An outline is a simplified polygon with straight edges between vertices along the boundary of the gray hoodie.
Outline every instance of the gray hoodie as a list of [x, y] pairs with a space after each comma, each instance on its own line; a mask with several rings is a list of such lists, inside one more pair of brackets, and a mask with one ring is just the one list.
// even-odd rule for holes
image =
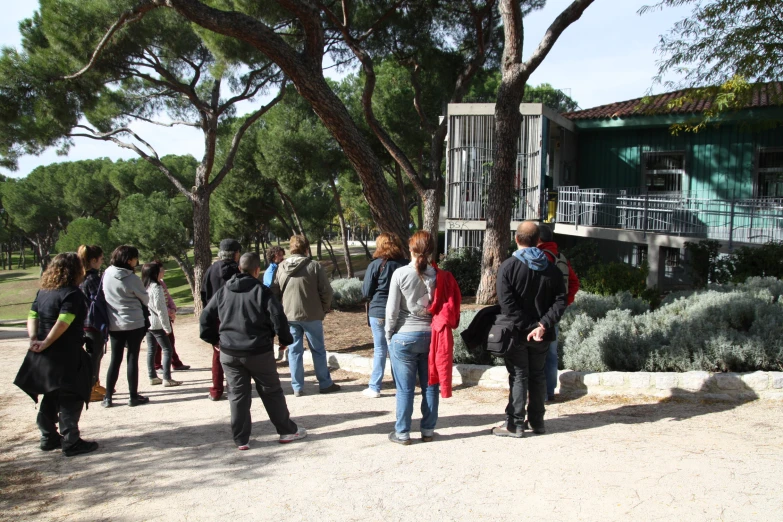
[[103, 289], [107, 304], [109, 319], [109, 331], [125, 331], [138, 329], [144, 327], [144, 317], [142, 311], [142, 304], [147, 307], [149, 298], [140, 278], [131, 270], [110, 265], [104, 273], [103, 282]]
[[[322, 321], [330, 309], [333, 292], [327, 276], [320, 264], [298, 254], [294, 254], [280, 263], [273, 282], [272, 291], [278, 297], [282, 294], [281, 300], [283, 304], [285, 315], [289, 321]], [[286, 291], [281, 292], [284, 286]]]

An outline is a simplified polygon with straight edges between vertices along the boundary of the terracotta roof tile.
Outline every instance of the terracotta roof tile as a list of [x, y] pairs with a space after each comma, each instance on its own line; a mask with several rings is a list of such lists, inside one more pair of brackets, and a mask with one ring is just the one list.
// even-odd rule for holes
[[[652, 96], [650, 105], [642, 105], [642, 98], [613, 103], [583, 110], [561, 114], [567, 118], [573, 120], [602, 119], [611, 119], [645, 115], [651, 112], [658, 114], [683, 114], [703, 112], [711, 107], [712, 99], [702, 99], [691, 101], [687, 101], [678, 107], [666, 108], [668, 103], [686, 94], [689, 90], [680, 90], [673, 92]], [[748, 109], [753, 108], [783, 105], [783, 81], [765, 84], [759, 84], [755, 86], [751, 101], [743, 107]]]

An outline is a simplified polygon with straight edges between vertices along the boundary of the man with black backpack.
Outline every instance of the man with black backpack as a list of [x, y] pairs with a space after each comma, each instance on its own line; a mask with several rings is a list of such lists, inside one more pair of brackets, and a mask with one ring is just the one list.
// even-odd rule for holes
[[[544, 373], [544, 365], [549, 345], [554, 339], [554, 327], [559, 321], [566, 308], [566, 292], [561, 272], [549, 261], [544, 253], [534, 245], [538, 245], [539, 233], [536, 222], [526, 221], [518, 226], [515, 235], [518, 250], [499, 267], [497, 279], [497, 291], [498, 301], [502, 314], [514, 323], [513, 340], [505, 355], [510, 389], [505, 422], [492, 430], [493, 435], [519, 438], [524, 436], [525, 429], [531, 429], [536, 435], [545, 433], [544, 423], [546, 384]], [[529, 407], [526, 405], [529, 391]]]
[[251, 429], [250, 409], [252, 393], [251, 378], [255, 381], [257, 391], [263, 403], [270, 420], [276, 428], [280, 443], [286, 443], [306, 437], [306, 431], [291, 421], [273, 353], [273, 340], [277, 334], [281, 347], [293, 342], [287, 320], [279, 301], [258, 279], [261, 270], [260, 257], [251, 251], [240, 257], [239, 266], [241, 273], [235, 275], [215, 293], [200, 316], [200, 337], [211, 345], [220, 345], [220, 361], [229, 385], [229, 397], [233, 438], [239, 450], [247, 450]]
[[[567, 295], [567, 305], [571, 305], [580, 287], [579, 279], [565, 256], [558, 252], [558, 245], [554, 241], [554, 235], [551, 227], [543, 223], [538, 225], [539, 235], [538, 248], [544, 252], [550, 262], [554, 264], [562, 273]], [[558, 379], [558, 347], [559, 329], [555, 326], [555, 339], [550, 345], [546, 360], [544, 372], [546, 379], [548, 401], [553, 401]]]

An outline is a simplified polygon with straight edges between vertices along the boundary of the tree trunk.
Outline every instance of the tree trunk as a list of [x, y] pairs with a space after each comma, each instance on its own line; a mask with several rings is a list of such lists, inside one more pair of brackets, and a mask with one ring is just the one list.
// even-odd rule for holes
[[346, 224], [341, 203], [339, 192], [335, 182], [334, 178], [330, 176], [329, 183], [332, 190], [343, 238], [344, 257], [346, 264], [347, 278], [353, 278], [354, 274], [348, 241], [345, 233], [346, 229]]
[[334, 268], [332, 276], [334, 275], [334, 272], [336, 272], [338, 277], [342, 279], [342, 277], [337, 260], [334, 254], [333, 249], [328, 239], [324, 236], [325, 245], [326, 243], [328, 253], [333, 264]]
[[373, 259], [372, 258], [372, 253], [370, 252], [366, 242], [359, 239], [360, 244], [361, 244], [365, 251], [366, 258], [369, 260]]
[[[182, 271], [190, 288], [192, 293], [193, 293], [195, 297], [195, 290], [194, 292], [195, 284], [195, 280], [193, 266], [185, 252], [184, 256], [180, 256], [176, 255], [172, 256]], [[200, 296], [196, 300], [200, 301]]]
[[193, 239], [194, 249], [193, 278], [190, 282], [194, 298], [194, 315], [199, 317], [203, 308], [200, 297], [204, 275], [212, 261], [210, 234], [210, 218], [209, 213], [210, 207], [209, 194], [204, 187], [193, 194]]
[[316, 257], [319, 262], [322, 258], [322, 240], [323, 239], [319, 238], [317, 244], [317, 249]]
[[17, 266], [17, 269], [21, 268], [22, 269], [26, 269], [26, 263], [25, 250], [24, 241], [20, 239], [20, 255]]
[[402, 174], [401, 168], [399, 164], [395, 162], [395, 181], [398, 188], [399, 195], [400, 199], [400, 208], [404, 214], [402, 215], [405, 220], [406, 226], [408, 226], [410, 222], [410, 215], [408, 211], [407, 198], [406, 199], [404, 180]]
[[422, 199], [422, 203], [424, 207], [424, 211], [422, 229], [428, 231], [432, 236], [435, 243], [435, 249], [433, 253], [433, 259], [438, 260], [438, 253], [437, 249], [439, 225], [440, 209], [440, 202], [441, 194], [439, 190], [435, 189], [427, 189]]

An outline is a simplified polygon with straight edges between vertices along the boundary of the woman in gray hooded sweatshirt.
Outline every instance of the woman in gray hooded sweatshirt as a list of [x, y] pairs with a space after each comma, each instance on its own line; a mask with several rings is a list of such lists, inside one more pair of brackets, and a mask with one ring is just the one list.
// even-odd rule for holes
[[145, 319], [143, 310], [148, 304], [148, 295], [140, 278], [133, 273], [138, 263], [139, 251], [133, 246], [123, 245], [116, 248], [112, 254], [110, 265], [104, 273], [103, 286], [109, 318], [109, 331], [111, 351], [111, 361], [108, 369], [106, 383], [106, 394], [102, 403], [103, 407], [112, 407], [112, 396], [118, 378], [124, 352], [127, 345], [127, 377], [130, 397], [128, 405], [135, 406], [148, 403], [149, 399], [138, 394], [138, 362], [141, 343], [146, 333]]

